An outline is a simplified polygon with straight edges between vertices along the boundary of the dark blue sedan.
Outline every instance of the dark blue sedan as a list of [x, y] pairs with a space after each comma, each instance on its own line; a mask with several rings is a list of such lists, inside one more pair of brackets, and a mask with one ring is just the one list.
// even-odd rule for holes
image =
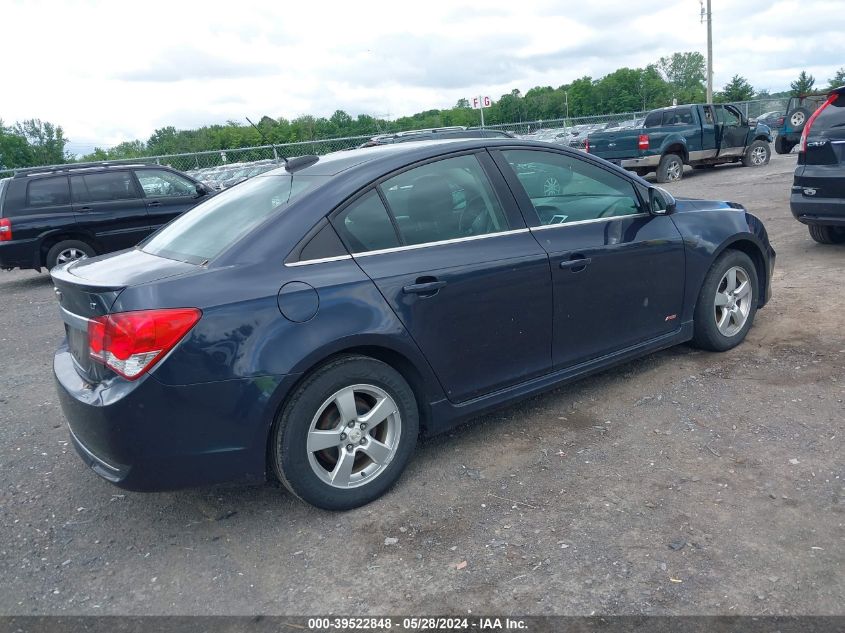
[[131, 250], [70, 264], [52, 271], [67, 336], [53, 361], [58, 390], [73, 442], [85, 462], [101, 477], [130, 490], [155, 490], [227, 481], [262, 481], [276, 475], [292, 493], [317, 506], [335, 510], [352, 508], [376, 499], [395, 483], [408, 463], [420, 433], [437, 434], [470, 417], [630, 359], [688, 341], [708, 350], [728, 350], [742, 341], [769, 295], [775, 255], [761, 221], [736, 203], [681, 200], [600, 159], [558, 146], [508, 139], [471, 139], [400, 144], [298, 159], [207, 200]]

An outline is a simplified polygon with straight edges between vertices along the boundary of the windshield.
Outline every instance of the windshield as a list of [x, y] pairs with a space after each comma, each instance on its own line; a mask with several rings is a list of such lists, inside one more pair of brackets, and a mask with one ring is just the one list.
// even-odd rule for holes
[[167, 258], [199, 264], [213, 259], [270, 215], [273, 211], [307, 190], [316, 187], [328, 180], [325, 176], [292, 176], [285, 174], [256, 177], [211, 198], [182, 215], [142, 242], [139, 247], [145, 252]]

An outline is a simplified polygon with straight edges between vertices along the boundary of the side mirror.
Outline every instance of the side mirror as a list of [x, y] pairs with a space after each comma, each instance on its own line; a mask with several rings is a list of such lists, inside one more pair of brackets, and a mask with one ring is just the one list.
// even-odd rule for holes
[[195, 187], [196, 191], [198, 197], [201, 197], [209, 193], [209, 189], [204, 183], [198, 182]]
[[676, 202], [673, 196], [663, 189], [658, 187], [651, 187], [649, 190], [649, 206], [650, 212], [654, 215], [667, 215], [673, 213], [676, 207]]

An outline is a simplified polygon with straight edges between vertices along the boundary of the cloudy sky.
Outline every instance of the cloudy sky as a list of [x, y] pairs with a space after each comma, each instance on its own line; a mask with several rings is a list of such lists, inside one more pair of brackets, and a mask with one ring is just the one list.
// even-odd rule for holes
[[[537, 0], [313, 1], [309, 2], [236, 0], [195, 2], [171, 0], [165, 2], [0, 0], [2, 79], [0, 117], [7, 123], [32, 116], [63, 125], [75, 154], [137, 138], [146, 140], [155, 129], [167, 125], [184, 128], [233, 119], [330, 114], [337, 109], [394, 118], [426, 109], [451, 106], [460, 98], [485, 93], [495, 98], [515, 87], [523, 91], [536, 85], [558, 86], [586, 74], [596, 78], [621, 66], [640, 67], [674, 51], [706, 50], [706, 28], [700, 24], [699, 0]], [[811, 72], [821, 87], [845, 61], [840, 43], [845, 11], [845, 0], [713, 0], [714, 34], [714, 84], [717, 90], [736, 72], [748, 78], [756, 88], [785, 90], [802, 68]]]

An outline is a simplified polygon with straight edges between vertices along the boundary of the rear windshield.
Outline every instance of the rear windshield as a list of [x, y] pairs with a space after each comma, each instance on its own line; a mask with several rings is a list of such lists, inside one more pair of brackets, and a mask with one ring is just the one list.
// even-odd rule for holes
[[329, 179], [325, 176], [311, 176], [270, 175], [256, 177], [214, 196], [176, 219], [141, 243], [140, 248], [145, 252], [167, 258], [199, 264], [214, 258], [269, 216], [273, 211], [307, 190], [315, 188]]
[[[845, 127], [845, 95], [839, 95], [837, 99], [819, 112], [814, 121], [811, 131], [813, 133], [830, 130], [837, 128], [841, 129]], [[0, 184], [1, 189], [3, 184]]]

